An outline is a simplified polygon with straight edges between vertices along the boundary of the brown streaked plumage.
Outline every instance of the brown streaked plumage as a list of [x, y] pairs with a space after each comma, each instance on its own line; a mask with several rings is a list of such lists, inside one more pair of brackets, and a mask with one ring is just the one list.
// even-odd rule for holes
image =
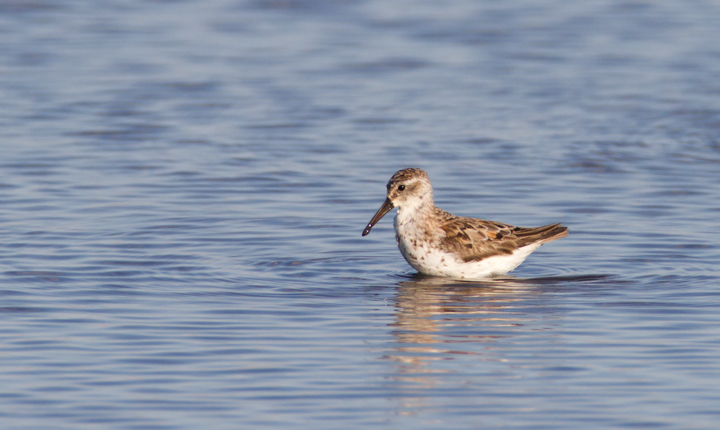
[[567, 228], [558, 223], [535, 228], [516, 227], [511, 225], [450, 214], [434, 205], [432, 186], [426, 173], [422, 169], [410, 168], [401, 170], [394, 174], [387, 185], [387, 199], [364, 230], [363, 236], [367, 235], [375, 224], [391, 209], [398, 208], [398, 213], [394, 221], [397, 242], [401, 252], [410, 265], [421, 273], [465, 279], [475, 279], [504, 274], [514, 269], [533, 251], [543, 244], [567, 236]]

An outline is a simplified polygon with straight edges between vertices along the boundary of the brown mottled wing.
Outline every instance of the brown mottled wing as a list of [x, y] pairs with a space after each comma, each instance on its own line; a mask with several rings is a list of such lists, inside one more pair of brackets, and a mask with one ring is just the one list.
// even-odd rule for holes
[[498, 255], [510, 255], [517, 249], [535, 243], [541, 244], [567, 236], [567, 227], [561, 226], [559, 223], [535, 228], [526, 228], [495, 222], [463, 217], [455, 217], [444, 223], [442, 227], [446, 235], [441, 241], [440, 245], [445, 251], [457, 253], [465, 262], [482, 260], [486, 258]]

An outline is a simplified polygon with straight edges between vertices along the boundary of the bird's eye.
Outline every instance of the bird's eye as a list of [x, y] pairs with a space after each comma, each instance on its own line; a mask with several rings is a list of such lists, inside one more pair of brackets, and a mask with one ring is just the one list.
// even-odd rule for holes
[[405, 185], [399, 185], [398, 188], [399, 191], [404, 191], [405, 189]]

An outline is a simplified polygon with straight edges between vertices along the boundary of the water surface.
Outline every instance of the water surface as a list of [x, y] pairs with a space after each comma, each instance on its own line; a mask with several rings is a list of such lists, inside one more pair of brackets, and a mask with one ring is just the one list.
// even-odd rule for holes
[[[223, 1], [86, 2], [66, 1], [0, 2], [0, 341], [0, 421], [6, 429], [469, 428], [566, 429], [627, 428], [714, 429], [720, 417], [720, 245], [720, 52], [719, 7], [709, 2], [631, 1], [537, 2]], [[455, 213], [530, 227], [563, 221], [571, 236], [541, 247], [507, 279], [463, 283], [415, 275], [395, 246], [390, 218], [382, 220], [364, 239], [359, 235], [383, 200], [385, 182], [398, 169], [417, 165], [430, 173], [438, 206]]]

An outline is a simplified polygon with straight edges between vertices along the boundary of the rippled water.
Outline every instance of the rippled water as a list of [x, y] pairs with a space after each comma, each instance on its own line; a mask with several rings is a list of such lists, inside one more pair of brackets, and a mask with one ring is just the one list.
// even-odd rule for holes
[[[668, 429], [714, 429], [720, 417], [720, 63], [720, 6], [712, 2], [600, 0], [582, 2], [264, 1], [0, 1], [0, 422], [5, 429], [470, 428], [566, 429], [644, 427]], [[572, 234], [535, 252], [508, 280], [462, 283], [415, 275], [395, 247], [390, 219], [384, 219], [367, 238], [359, 235], [384, 198], [384, 184], [394, 171], [411, 165], [424, 168], [433, 180], [437, 205], [452, 212], [526, 226], [562, 221]]]

